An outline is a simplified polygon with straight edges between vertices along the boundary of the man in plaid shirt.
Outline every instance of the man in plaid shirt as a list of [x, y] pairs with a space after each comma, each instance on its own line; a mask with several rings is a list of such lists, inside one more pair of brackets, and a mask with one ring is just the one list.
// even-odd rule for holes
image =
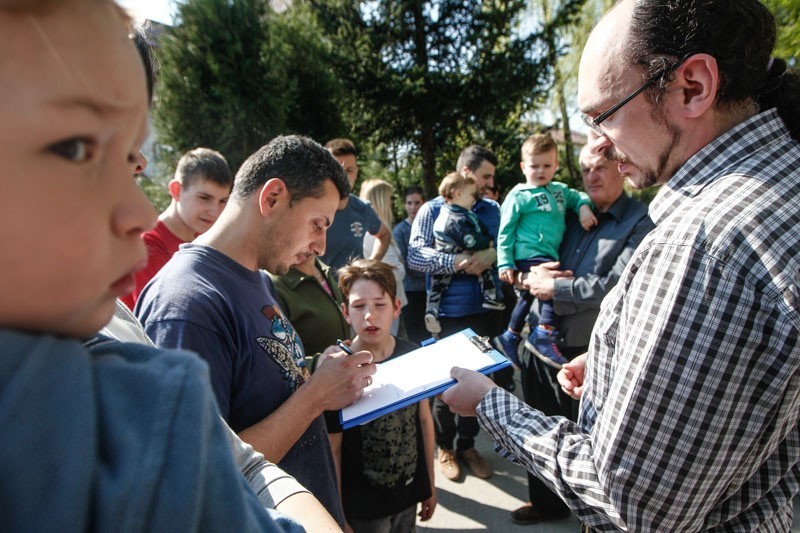
[[560, 376], [584, 387], [578, 422], [542, 415], [479, 375], [456, 368], [452, 374], [460, 382], [443, 396], [455, 413], [474, 414], [505, 456], [515, 459], [555, 490], [587, 527], [598, 530], [665, 531], [732, 530], [789, 531], [792, 521], [792, 500], [800, 486], [800, 192], [800, 80], [781, 59], [769, 57], [775, 41], [775, 20], [757, 0], [670, 1], [623, 0], [600, 22], [587, 43], [580, 67], [578, 100], [587, 125], [600, 135], [592, 148], [617, 161], [621, 172], [637, 187], [665, 184], [649, 210], [657, 228], [641, 243], [614, 290], [606, 298], [594, 329], [586, 366]]

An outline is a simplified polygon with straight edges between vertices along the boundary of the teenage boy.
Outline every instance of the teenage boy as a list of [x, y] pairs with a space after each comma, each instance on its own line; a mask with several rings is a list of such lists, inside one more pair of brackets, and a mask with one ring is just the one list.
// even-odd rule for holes
[[155, 212], [131, 176], [142, 163], [139, 148], [146, 132], [147, 99], [142, 65], [128, 36], [131, 29], [123, 12], [111, 1], [70, 0], [61, 2], [15, 3], [13, 7], [0, 6], [0, 46], [8, 52], [0, 58], [0, 170], [1, 238], [14, 254], [3, 255], [0, 283], [0, 401], [4, 407], [0, 419], [0, 455], [0, 492], [3, 529], [11, 531], [85, 530], [164, 531], [278, 530], [235, 467], [211, 394], [205, 365], [191, 355], [114, 342], [90, 352], [80, 341], [95, 334], [111, 318], [116, 299], [132, 289], [132, 274], [145, 265], [146, 253], [140, 235], [155, 223]]
[[[391, 241], [391, 232], [368, 203], [351, 193], [340, 200], [334, 219], [327, 233], [327, 246], [321, 259], [335, 271], [346, 264], [351, 259], [364, 257], [363, 244], [365, 234], [369, 233], [377, 238], [377, 245], [369, 258], [381, 260], [387, 251]], [[349, 182], [351, 191], [355, 191], [355, 186], [358, 176], [357, 151], [353, 142], [348, 139], [333, 139], [324, 145], [344, 169]]]
[[234, 179], [225, 159], [219, 152], [206, 148], [197, 148], [184, 154], [179, 160], [174, 177], [168, 184], [171, 202], [165, 211], [161, 213], [154, 228], [145, 232], [142, 236], [148, 251], [147, 267], [138, 272], [134, 276], [136, 288], [122, 299], [129, 308], [133, 309], [138, 298], [147, 283], [167, 262], [178, 249], [181, 244], [192, 241], [196, 236], [208, 230], [218, 218], [228, 200]]
[[340, 199], [348, 194], [349, 184], [340, 164], [323, 148], [310, 139], [295, 135], [275, 138], [247, 159], [236, 176], [230, 202], [212, 228], [189, 244], [184, 245], [146, 287], [137, 306], [137, 314], [157, 346], [192, 348], [209, 363], [220, 413], [236, 433], [269, 460], [276, 463], [307, 487], [342, 525], [343, 521], [333, 463], [322, 413], [348, 405], [359, 397], [374, 369], [370, 354], [363, 351], [347, 357], [328, 357], [309, 378], [301, 341], [278, 305], [274, 288], [265, 270], [279, 275], [325, 250], [325, 236]]
[[[509, 284], [517, 284], [517, 272], [526, 273], [533, 266], [558, 260], [558, 252], [566, 227], [566, 210], [573, 210], [579, 215], [581, 226], [587, 231], [597, 223], [588, 195], [553, 180], [558, 167], [557, 145], [548, 133], [529, 136], [522, 145], [520, 166], [525, 178], [525, 183], [516, 185], [508, 194], [501, 208], [501, 220], [498, 241], [498, 265], [500, 279]], [[493, 339], [494, 345], [519, 367], [518, 351], [522, 330], [526, 322], [532, 326], [526, 347], [546, 363], [558, 369], [567, 361], [557, 347], [558, 337], [557, 320], [552, 301], [540, 301], [538, 324], [533, 323], [529, 316], [534, 297], [526, 290], [520, 292], [518, 301], [505, 332]]]
[[[415, 531], [417, 504], [421, 504], [419, 515], [422, 521], [430, 520], [437, 504], [433, 462], [434, 446], [434, 427], [428, 400], [424, 400], [383, 416], [369, 423], [342, 431], [338, 421], [338, 412], [330, 413], [328, 419], [329, 436], [339, 474], [343, 505], [348, 524], [355, 533], [372, 531], [401, 532]], [[390, 266], [379, 261], [358, 259], [339, 270], [339, 286], [345, 301], [341, 309], [356, 335], [351, 344], [352, 350], [365, 350], [373, 354], [373, 362], [380, 363], [414, 350], [416, 346], [391, 334], [392, 321], [400, 315], [400, 301], [397, 297], [396, 279]]]

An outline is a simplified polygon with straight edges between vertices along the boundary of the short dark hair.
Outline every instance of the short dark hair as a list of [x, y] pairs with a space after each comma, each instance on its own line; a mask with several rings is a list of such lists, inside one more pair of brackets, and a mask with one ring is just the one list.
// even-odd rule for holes
[[412, 185], [414, 186], [409, 186], [404, 189], [404, 199], [413, 194], [419, 194], [423, 199], [425, 198], [424, 191], [422, 187], [417, 185]]
[[227, 162], [222, 154], [209, 148], [198, 147], [185, 153], [179, 160], [175, 172], [175, 178], [186, 189], [201, 180], [208, 180], [225, 187], [232, 188], [233, 178]]
[[537, 133], [526, 138], [521, 147], [521, 158], [524, 159], [531, 156], [553, 151], [557, 151], [557, 145], [550, 133], [546, 132], [544, 133]]
[[297, 135], [277, 137], [254, 153], [243, 163], [236, 176], [231, 197], [235, 200], [245, 199], [263, 186], [269, 179], [280, 178], [286, 185], [289, 191], [291, 205], [307, 197], [318, 198], [323, 195], [323, 185], [328, 179], [334, 183], [341, 199], [347, 198], [350, 189], [348, 178], [341, 164], [336, 161], [331, 153], [310, 138]]
[[350, 139], [342, 138], [337, 138], [329, 141], [325, 144], [325, 148], [335, 156], [350, 155], [357, 156], [358, 153], [354, 143]]
[[146, 77], [149, 104], [152, 104], [154, 93], [154, 87], [156, 79], [156, 73], [155, 60], [152, 46], [149, 40], [146, 32], [144, 28], [137, 26], [132, 29], [131, 38], [143, 63]]
[[380, 261], [371, 259], [355, 259], [343, 267], [338, 270], [338, 280], [339, 288], [347, 306], [349, 299], [349, 294], [352, 287], [355, 282], [362, 279], [374, 282], [394, 301], [397, 296], [397, 282], [394, 273], [394, 267]]
[[[716, 59], [720, 75], [720, 85], [716, 96], [718, 104], [732, 106], [755, 102], [761, 110], [775, 107], [796, 140], [800, 131], [800, 75], [786, 72], [785, 60], [770, 57], [777, 37], [774, 16], [758, 0], [637, 0], [634, 5], [625, 48], [626, 60], [630, 64], [643, 66], [649, 78], [660, 76], [693, 54], [707, 53]], [[655, 85], [647, 92], [651, 101], [656, 101], [664, 88], [664, 83]]]
[[465, 167], [474, 172], [479, 168], [483, 161], [487, 161], [496, 167], [498, 164], [498, 157], [489, 149], [479, 145], [471, 145], [464, 149], [459, 156], [457, 162], [456, 169], [459, 173]]

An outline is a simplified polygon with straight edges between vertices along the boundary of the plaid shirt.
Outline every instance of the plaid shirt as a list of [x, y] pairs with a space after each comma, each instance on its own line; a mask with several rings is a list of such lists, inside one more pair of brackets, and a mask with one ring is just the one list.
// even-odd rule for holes
[[731, 530], [790, 531], [793, 499], [800, 481], [800, 341], [800, 148], [773, 109], [739, 124], [691, 157], [659, 193], [649, 212], [658, 226], [640, 245], [618, 283], [605, 300], [593, 333], [578, 424], [559, 418], [547, 418], [499, 388], [489, 392], [478, 407], [479, 421], [504, 455], [518, 461], [556, 490], [583, 522], [599, 530], [668, 531]]

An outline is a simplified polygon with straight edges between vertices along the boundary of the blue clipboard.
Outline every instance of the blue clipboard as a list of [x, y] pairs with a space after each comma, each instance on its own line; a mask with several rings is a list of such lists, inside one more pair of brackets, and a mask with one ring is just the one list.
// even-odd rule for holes
[[378, 369], [373, 378], [373, 383], [365, 389], [362, 397], [352, 405], [340, 410], [339, 420], [344, 430], [364, 424], [398, 409], [444, 392], [457, 382], [450, 377], [450, 369], [455, 365], [488, 374], [511, 365], [508, 359], [492, 347], [487, 337], [479, 336], [469, 328], [377, 365]]

